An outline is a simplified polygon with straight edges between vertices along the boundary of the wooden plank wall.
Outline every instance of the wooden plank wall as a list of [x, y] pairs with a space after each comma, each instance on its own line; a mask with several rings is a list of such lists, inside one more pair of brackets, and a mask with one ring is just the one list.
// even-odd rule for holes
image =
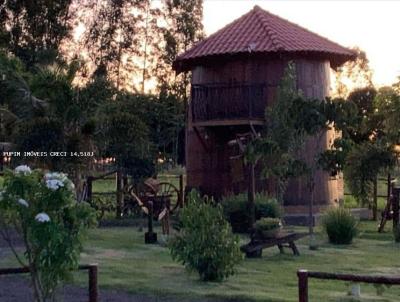
[[[321, 99], [329, 95], [330, 89], [330, 66], [328, 61], [324, 61], [296, 60], [297, 82], [298, 87], [306, 97]], [[343, 183], [341, 176], [333, 177], [326, 172], [318, 170], [315, 175], [314, 179], [315, 185], [314, 198], [316, 206], [314, 210], [318, 211], [327, 206], [338, 204], [340, 199], [342, 199]], [[307, 206], [310, 199], [310, 193], [307, 187], [306, 179], [299, 179], [290, 181], [285, 199], [286, 212], [298, 213], [307, 211]], [[308, 141], [303, 152], [303, 155], [307, 162], [311, 163], [315, 157], [316, 153], [321, 152], [331, 146], [335, 138], [335, 132], [333, 129], [327, 131]]]
[[[218, 197], [231, 192], [235, 192], [246, 189], [246, 181], [233, 183], [235, 177], [231, 175], [232, 171], [229, 158], [232, 154], [232, 150], [226, 142], [235, 137], [235, 132], [241, 132], [246, 131], [245, 127], [218, 127], [196, 128], [203, 139], [203, 144], [193, 128], [190, 113], [186, 135], [186, 157], [187, 183], [189, 187], [199, 187], [204, 193]], [[268, 88], [265, 102], [266, 106], [274, 101], [276, 94], [276, 89], [279, 84], [287, 62], [275, 60], [239, 60], [241, 61], [230, 62], [217, 66], [198, 66], [193, 71], [192, 84], [229, 83], [233, 82], [266, 83]], [[330, 85], [330, 71], [329, 62], [324, 61], [296, 60], [298, 86], [303, 92], [306, 97], [321, 98], [329, 95]], [[334, 204], [340, 197], [343, 185], [340, 179], [330, 177], [326, 172], [318, 171], [315, 178], [316, 182], [315, 200], [317, 205], [324, 207], [330, 204]], [[306, 212], [309, 196], [305, 181], [300, 179], [290, 182], [285, 204], [290, 212]], [[334, 141], [334, 131], [329, 131], [317, 139], [313, 139], [308, 142], [303, 155], [310, 160], [313, 156], [317, 144], [318, 149], [323, 150]], [[275, 185], [260, 181], [257, 186], [257, 191], [271, 189]], [[203, 147], [205, 141], [207, 148]]]

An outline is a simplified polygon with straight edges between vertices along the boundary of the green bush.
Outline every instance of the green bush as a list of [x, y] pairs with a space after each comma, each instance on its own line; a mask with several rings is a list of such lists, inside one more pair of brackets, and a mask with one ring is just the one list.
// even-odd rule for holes
[[[222, 202], [221, 202], [226, 219], [228, 219], [232, 226], [233, 231], [241, 233], [248, 231], [249, 221], [247, 206], [247, 194], [243, 193], [242, 194], [227, 196], [223, 198]], [[264, 194], [258, 193], [255, 197], [256, 220], [266, 217], [277, 218], [281, 218], [281, 209], [279, 204], [275, 198], [272, 198]]]
[[279, 218], [263, 218], [261, 219], [256, 221], [254, 225], [255, 230], [261, 231], [265, 231], [277, 229], [281, 227], [282, 226], [281, 222]]
[[[40, 170], [32, 170], [27, 166], [18, 166], [14, 171], [6, 170], [4, 177], [4, 182], [0, 190], [0, 224], [15, 229], [24, 240], [21, 254], [15, 253], [16, 258], [21, 266], [29, 266], [31, 270], [30, 277], [36, 301], [53, 301], [56, 289], [62, 282], [70, 279], [72, 270], [77, 269], [83, 244], [84, 236], [89, 227], [95, 225], [95, 214], [88, 204], [76, 202], [74, 185], [64, 173], [44, 173]], [[0, 232], [14, 252], [15, 247], [7, 232]]]
[[242, 259], [242, 255], [239, 245], [239, 238], [233, 234], [229, 224], [225, 219], [221, 207], [212, 203], [207, 203], [201, 198], [197, 192], [191, 192], [189, 196], [189, 203], [181, 212], [179, 216], [181, 228], [179, 232], [170, 242], [170, 248], [173, 259], [183, 264], [189, 270], [197, 271], [202, 281], [220, 281], [236, 273], [234, 268]]
[[328, 210], [323, 217], [322, 222], [325, 230], [328, 236], [330, 242], [334, 244], [350, 244], [353, 238], [357, 233], [357, 222], [355, 218], [351, 214], [349, 210], [341, 207], [337, 208], [332, 208]]

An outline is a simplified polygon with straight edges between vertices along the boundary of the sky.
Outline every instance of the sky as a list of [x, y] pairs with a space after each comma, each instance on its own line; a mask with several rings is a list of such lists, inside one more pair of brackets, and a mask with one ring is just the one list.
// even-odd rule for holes
[[264, 9], [321, 35], [346, 47], [358, 46], [367, 53], [370, 65], [374, 72], [373, 79], [374, 84], [378, 86], [389, 85], [396, 81], [397, 76], [400, 76], [400, 1], [364, 0], [310, 0], [306, 1], [300, 0], [204, 0], [204, 25], [207, 36], [211, 34], [252, 9], [254, 5], [258, 5]]

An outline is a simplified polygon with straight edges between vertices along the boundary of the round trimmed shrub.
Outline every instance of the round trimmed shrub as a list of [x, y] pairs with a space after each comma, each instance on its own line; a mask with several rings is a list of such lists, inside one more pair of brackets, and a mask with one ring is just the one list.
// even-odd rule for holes
[[330, 243], [337, 244], [350, 244], [357, 233], [357, 221], [353, 215], [351, 214], [349, 210], [341, 207], [337, 208], [329, 208], [323, 217], [322, 222], [324, 228], [328, 236]]
[[180, 223], [180, 231], [170, 242], [170, 249], [173, 259], [183, 264], [189, 270], [198, 272], [201, 280], [206, 281], [220, 281], [234, 274], [235, 272], [235, 265], [239, 263], [243, 257], [239, 245], [239, 238], [233, 234], [230, 225], [225, 219], [221, 207], [215, 204], [207, 202], [201, 198], [197, 192], [190, 192], [188, 205], [183, 208], [179, 215]]
[[[224, 197], [221, 203], [225, 217], [230, 223], [234, 232], [240, 233], [244, 233], [249, 231], [249, 224], [250, 218], [248, 214], [247, 203], [247, 194], [241, 193], [242, 194], [232, 195]], [[264, 194], [258, 193], [255, 197], [255, 210], [256, 220], [267, 217], [274, 218], [281, 218], [281, 209], [279, 204], [275, 198], [272, 198]]]

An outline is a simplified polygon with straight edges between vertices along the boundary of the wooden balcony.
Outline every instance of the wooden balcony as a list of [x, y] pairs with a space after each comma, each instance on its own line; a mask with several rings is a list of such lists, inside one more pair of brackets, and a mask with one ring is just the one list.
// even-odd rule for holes
[[244, 124], [262, 124], [264, 120], [264, 114], [267, 101], [266, 84], [243, 84], [218, 84], [192, 85], [191, 98], [191, 111], [193, 124], [199, 126], [237, 125]]

